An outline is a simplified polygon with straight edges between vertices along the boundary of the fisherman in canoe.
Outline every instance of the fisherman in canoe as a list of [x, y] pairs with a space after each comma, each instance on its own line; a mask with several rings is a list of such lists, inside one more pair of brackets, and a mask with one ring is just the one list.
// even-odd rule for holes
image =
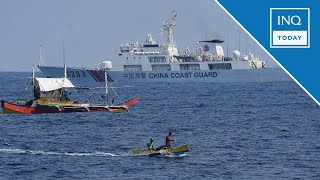
[[171, 136], [172, 136], [172, 132], [169, 132], [167, 136], [166, 137], [165, 141], [165, 145], [159, 146], [161, 147], [156, 148], [157, 151], [163, 149], [167, 149], [171, 148], [171, 141], [174, 141]]
[[154, 150], [154, 146], [153, 141], [154, 143], [153, 139], [149, 139], [151, 140], [147, 143], [147, 149], [150, 150]]
[[166, 137], [166, 142], [165, 146], [168, 148], [171, 148], [171, 141], [173, 141], [175, 140], [172, 140], [171, 135], [172, 135], [172, 131], [171, 133], [170, 131]]

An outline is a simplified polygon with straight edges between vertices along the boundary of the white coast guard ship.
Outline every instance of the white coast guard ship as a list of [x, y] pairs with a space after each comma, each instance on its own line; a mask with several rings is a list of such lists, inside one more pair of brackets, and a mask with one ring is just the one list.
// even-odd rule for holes
[[[109, 81], [132, 82], [225, 82], [274, 82], [291, 81], [290, 77], [280, 68], [267, 68], [266, 61], [262, 61], [257, 57], [250, 53], [241, 57], [239, 50], [234, 50], [232, 58], [225, 56], [222, 45], [223, 41], [218, 39], [199, 41], [195, 51], [191, 52], [187, 47], [184, 52], [179, 53], [173, 37], [173, 29], [176, 25], [176, 18], [177, 14], [173, 10], [172, 17], [162, 24], [164, 39], [164, 43], [160, 44], [155, 41], [149, 33], [144, 43], [135, 42], [120, 46], [119, 58], [117, 63], [120, 64], [120, 69], [113, 69], [107, 72]], [[87, 81], [105, 82], [105, 78], [103, 70], [98, 67], [94, 68], [77, 68], [67, 67], [67, 76], [74, 82]], [[63, 73], [63, 67], [57, 67], [43, 66], [39, 65], [38, 68], [43, 72], [46, 77], [60, 77]]]

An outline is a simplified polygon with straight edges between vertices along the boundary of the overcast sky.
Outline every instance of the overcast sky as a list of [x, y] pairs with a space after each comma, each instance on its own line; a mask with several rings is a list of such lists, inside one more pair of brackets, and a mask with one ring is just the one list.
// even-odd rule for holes
[[95, 66], [102, 61], [111, 60], [115, 63], [119, 50], [119, 46], [128, 42], [144, 41], [148, 33], [152, 34], [158, 42], [164, 42], [161, 33], [161, 23], [169, 18], [172, 10], [177, 10], [177, 24], [174, 35], [179, 51], [183, 51], [186, 45], [193, 51], [197, 41], [208, 39], [219, 38], [226, 41], [224, 45], [225, 54], [232, 56], [232, 51], [240, 47], [240, 51], [243, 55], [249, 49], [263, 59], [267, 60], [269, 65], [275, 64], [258, 45], [253, 42], [223, 11], [213, 0], [25, 0], [0, 0], [0, 7], [0, 71], [30, 71], [33, 64], [39, 64], [39, 44], [42, 43], [42, 56], [47, 65], [63, 65], [62, 44], [64, 40], [66, 55], [67, 66]]

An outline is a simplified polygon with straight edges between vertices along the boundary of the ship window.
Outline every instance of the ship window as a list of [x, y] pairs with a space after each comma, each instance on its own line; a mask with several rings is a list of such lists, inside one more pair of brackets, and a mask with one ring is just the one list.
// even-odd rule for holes
[[124, 71], [142, 71], [142, 69], [141, 65], [124, 65]]
[[166, 58], [163, 56], [155, 56], [153, 57], [148, 57], [149, 61], [149, 62], [153, 63], [154, 62], [166, 62]]
[[158, 64], [156, 65], [152, 65], [152, 70], [155, 71], [171, 71], [171, 67], [170, 64]]
[[231, 63], [217, 63], [215, 64], [208, 64], [209, 70], [222, 69], [232, 69], [232, 67]]
[[159, 44], [151, 44], [149, 45], [143, 45], [143, 47], [159, 47]]
[[180, 62], [192, 62], [196, 61], [194, 57], [190, 56], [173, 56]]
[[181, 71], [196, 70], [200, 70], [200, 65], [198, 64], [180, 64], [180, 69]]

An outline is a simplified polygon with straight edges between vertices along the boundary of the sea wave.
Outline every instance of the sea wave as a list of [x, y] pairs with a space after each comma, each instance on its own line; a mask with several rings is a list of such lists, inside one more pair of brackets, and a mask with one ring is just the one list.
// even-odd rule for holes
[[56, 155], [75, 156], [108, 156], [115, 157], [124, 156], [128, 156], [127, 153], [123, 154], [116, 154], [108, 152], [55, 152], [51, 151], [33, 150], [29, 150], [10, 148], [2, 148], [4, 149], [0, 149], [0, 153], [13, 154], [20, 154], [39, 155]]

